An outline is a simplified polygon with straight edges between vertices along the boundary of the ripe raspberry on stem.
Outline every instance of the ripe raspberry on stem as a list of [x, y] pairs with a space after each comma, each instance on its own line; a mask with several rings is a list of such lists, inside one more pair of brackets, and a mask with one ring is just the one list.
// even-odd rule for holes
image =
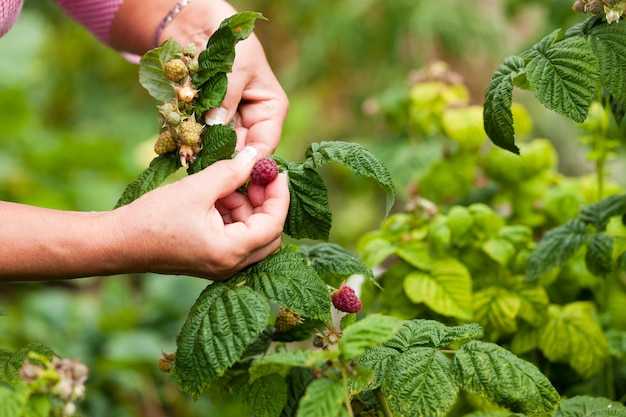
[[332, 292], [331, 297], [334, 307], [343, 312], [350, 313], [356, 313], [361, 310], [362, 304], [355, 292], [353, 288], [342, 283], [340, 286], [340, 288]]
[[258, 160], [255, 164], [252, 170], [251, 174], [251, 178], [254, 183], [258, 184], [263, 186], [268, 184], [274, 180], [278, 174], [279, 170], [277, 163], [272, 158], [265, 157]]

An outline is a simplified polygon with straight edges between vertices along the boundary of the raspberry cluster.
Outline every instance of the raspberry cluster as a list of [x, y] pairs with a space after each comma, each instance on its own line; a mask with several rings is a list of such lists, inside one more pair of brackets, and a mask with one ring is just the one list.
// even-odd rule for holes
[[176, 97], [171, 101], [158, 106], [160, 116], [163, 122], [162, 131], [155, 144], [154, 151], [159, 155], [170, 153], [178, 150], [182, 167], [187, 167], [188, 163], [195, 161], [195, 156], [200, 150], [201, 136], [204, 125], [196, 122], [193, 105], [194, 100], [199, 92], [191, 85], [191, 77], [198, 69], [195, 46], [193, 43], [184, 48], [182, 56], [168, 61], [163, 65], [163, 72], [165, 79], [169, 81], [176, 92]]

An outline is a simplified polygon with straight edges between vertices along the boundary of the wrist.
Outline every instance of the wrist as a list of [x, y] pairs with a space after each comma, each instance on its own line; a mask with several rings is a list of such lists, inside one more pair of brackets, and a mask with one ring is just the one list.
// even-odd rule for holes
[[110, 32], [110, 43], [116, 49], [122, 51], [140, 55], [153, 48], [156, 39], [157, 46], [167, 39], [171, 38], [183, 46], [194, 42], [200, 51], [205, 48], [207, 40], [218, 27], [222, 20], [236, 13], [235, 9], [224, 0], [194, 0], [181, 3], [180, 0], [151, 0], [149, 7], [142, 0], [125, 0], [114, 17]]

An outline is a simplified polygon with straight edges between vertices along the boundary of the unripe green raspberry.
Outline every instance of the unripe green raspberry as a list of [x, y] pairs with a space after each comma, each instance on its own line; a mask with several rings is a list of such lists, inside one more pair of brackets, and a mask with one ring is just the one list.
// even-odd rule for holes
[[162, 155], [167, 153], [172, 152], [177, 149], [177, 145], [172, 134], [169, 130], [166, 130], [161, 133], [158, 138], [154, 146], [154, 150], [158, 155]]
[[181, 121], [181, 117], [180, 113], [174, 111], [169, 113], [168, 113], [165, 119], [167, 125], [173, 126], [177, 126]]
[[278, 332], [283, 332], [291, 330], [299, 324], [301, 316], [297, 313], [287, 308], [284, 307], [279, 310], [275, 320], [274, 326]]
[[203, 127], [204, 126], [192, 119], [188, 119], [180, 123], [178, 134], [178, 139], [181, 144], [188, 145], [193, 145], [197, 144], [200, 140], [200, 136], [202, 132]]
[[166, 78], [171, 81], [175, 82], [179, 82], [183, 80], [188, 74], [188, 69], [186, 65], [183, 60], [179, 59], [172, 59], [165, 64], [164, 69], [164, 73]]
[[189, 44], [183, 49], [183, 54], [186, 56], [191, 57], [193, 58], [196, 54], [196, 45], [193, 43]]

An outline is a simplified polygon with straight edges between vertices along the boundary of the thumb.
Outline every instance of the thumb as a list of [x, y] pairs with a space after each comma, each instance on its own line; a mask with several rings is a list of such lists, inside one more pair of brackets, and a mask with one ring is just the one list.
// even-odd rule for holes
[[247, 146], [237, 153], [233, 159], [219, 161], [197, 174], [207, 176], [211, 184], [210, 188], [214, 194], [215, 199], [219, 199], [231, 194], [247, 181], [250, 175], [258, 153], [257, 149], [251, 146]]

